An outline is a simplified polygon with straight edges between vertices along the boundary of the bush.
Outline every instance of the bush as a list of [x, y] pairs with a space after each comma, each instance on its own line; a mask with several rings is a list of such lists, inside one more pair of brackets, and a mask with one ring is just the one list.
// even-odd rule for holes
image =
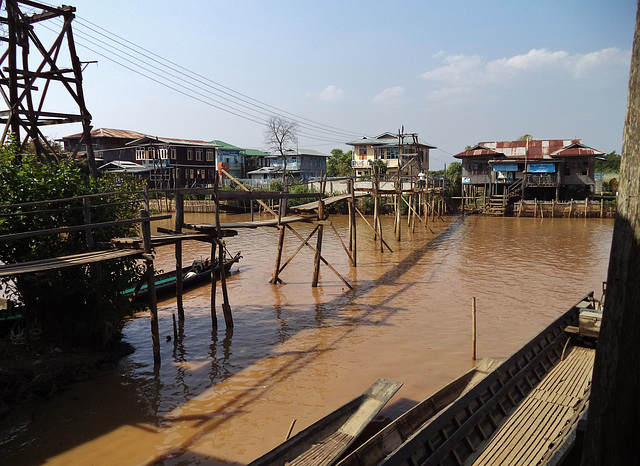
[[[1, 279], [7, 295], [26, 305], [25, 316], [28, 326], [39, 328], [53, 342], [73, 345], [102, 346], [106, 328], [114, 329], [124, 315], [130, 311], [129, 302], [119, 293], [141, 277], [141, 269], [132, 258], [101, 262], [100, 267], [78, 266], [37, 274], [24, 274], [11, 279]], [[84, 224], [81, 195], [108, 192], [123, 192], [107, 199], [101, 197], [91, 198], [91, 205], [100, 207], [91, 209], [92, 223], [138, 217], [139, 200], [124, 193], [141, 187], [137, 180], [111, 176], [92, 178], [82, 172], [80, 167], [67, 161], [46, 163], [31, 155], [19, 153], [15, 143], [1, 148], [0, 175], [0, 205], [16, 204], [54, 199], [73, 198], [67, 203], [14, 206], [9, 212], [22, 212], [26, 214], [0, 217], [0, 234], [4, 235], [21, 232], [40, 230]], [[19, 263], [88, 252], [86, 233], [81, 231], [0, 242], [0, 260], [7, 264]], [[117, 226], [92, 230], [95, 243], [108, 243], [111, 238], [128, 236], [136, 232], [136, 226]], [[104, 298], [99, 303], [97, 289]]]

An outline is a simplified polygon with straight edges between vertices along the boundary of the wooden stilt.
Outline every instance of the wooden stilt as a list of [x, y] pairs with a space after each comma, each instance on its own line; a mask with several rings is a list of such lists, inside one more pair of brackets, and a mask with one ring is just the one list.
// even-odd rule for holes
[[[383, 252], [382, 247], [385, 246], [390, 252], [394, 252], [393, 251], [389, 246], [382, 238], [382, 233], [380, 228], [379, 237], [381, 244], [381, 252]], [[374, 231], [375, 227], [371, 225], [365, 216], [356, 208], [356, 213], [358, 213], [368, 226]]]
[[224, 266], [225, 252], [220, 223], [219, 207], [218, 184], [218, 177], [216, 177], [214, 183], [215, 209], [215, 214], [217, 237], [218, 255], [219, 259], [218, 261], [219, 265], [221, 285], [223, 297], [223, 302], [222, 306], [225, 323], [226, 328], [233, 328], [233, 320], [228, 297], [228, 292], [226, 284], [226, 274]]
[[356, 215], [355, 210], [356, 206], [355, 191], [355, 180], [350, 180], [351, 190], [351, 200], [350, 204], [351, 208], [350, 216], [351, 236], [353, 243], [351, 248], [350, 246], [351, 256], [351, 261], [353, 266], [356, 267], [357, 265], [357, 238]]
[[225, 321], [225, 327], [228, 329], [234, 327], [233, 320], [228, 294], [228, 290], [226, 284], [226, 272], [224, 266], [225, 255], [224, 252], [224, 243], [220, 242], [218, 246], [218, 252], [220, 268], [220, 275], [221, 285], [223, 297], [223, 313]]
[[[154, 364], [159, 365], [161, 361], [159, 338], [159, 331], [157, 307], [157, 299], [155, 289], [155, 281], [154, 264], [153, 259], [145, 258], [145, 264], [148, 275], [147, 284], [150, 313], [150, 319], [152, 338], [152, 343], [154, 359]], [[151, 239], [150, 222], [146, 221], [141, 224], [144, 248], [147, 257], [151, 257], [152, 250], [151, 245]], [[140, 210], [140, 218], [148, 218], [149, 214], [148, 210]]]
[[[184, 313], [183, 298], [183, 290], [182, 263], [183, 250], [182, 249], [182, 241], [177, 241], [175, 244], [176, 279], [176, 302], [178, 313], [178, 320], [183, 321], [185, 317]], [[184, 194], [176, 192], [175, 197], [175, 215], [174, 230], [181, 233], [184, 222]], [[213, 262], [213, 255], [211, 259]]]
[[[218, 328], [218, 325], [216, 313], [216, 301], [217, 281], [217, 277], [212, 269], [211, 280], [210, 303], [210, 310], [212, 325], [212, 329], [215, 330]], [[212, 266], [215, 264], [217, 255], [217, 242], [212, 238], [211, 248], [211, 252], [210, 256], [211, 258]]]
[[[314, 268], [312, 282], [312, 287], [318, 287], [320, 264], [320, 259], [321, 255], [324, 225], [321, 222], [318, 226], [317, 237], [316, 250], [314, 260]], [[322, 221], [324, 218], [324, 202], [320, 198], [318, 205], [318, 219]]]
[[274, 273], [270, 282], [272, 284], [285, 284], [279, 277], [280, 263], [281, 263], [285, 234], [284, 227], [281, 225], [277, 227], [280, 229], [278, 248], [274, 270]]
[[[320, 255], [319, 257], [322, 262], [349, 288], [352, 289], [352, 287], [346, 279], [333, 267], [332, 267], [328, 261]], [[287, 228], [302, 241], [305, 242], [301, 235], [294, 230], [289, 224], [283, 225]], [[308, 248], [315, 253], [316, 251], [314, 247], [307, 243], [305, 244]]]
[[396, 221], [395, 223], [396, 227], [395, 231], [396, 235], [396, 241], [401, 241], [402, 232], [401, 231], [401, 210], [402, 194], [401, 190], [397, 190], [396, 199]]

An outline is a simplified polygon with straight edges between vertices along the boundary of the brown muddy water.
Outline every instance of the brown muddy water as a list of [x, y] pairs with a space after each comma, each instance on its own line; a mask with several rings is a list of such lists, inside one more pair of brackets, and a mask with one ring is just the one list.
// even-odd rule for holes
[[[218, 309], [220, 328], [212, 333], [207, 285], [187, 293], [184, 299], [186, 315], [181, 343], [177, 346], [163, 337], [173, 334], [171, 314], [176, 311], [173, 298], [159, 302], [162, 366], [154, 371], [148, 314], [125, 323], [124, 338], [137, 349], [114, 369], [94, 380], [74, 384], [48, 401], [43, 400], [2, 420], [6, 427], [0, 434], [0, 453], [3, 464], [122, 465], [246, 464], [281, 442], [295, 418], [294, 434], [364, 391], [380, 376], [405, 383], [378, 418], [378, 422], [395, 417], [471, 367], [471, 299], [477, 297], [478, 358], [509, 356], [590, 290], [600, 296], [606, 274], [613, 227], [613, 220], [574, 219], [490, 218], [470, 216], [452, 217], [407, 231], [405, 224], [401, 243], [394, 241], [391, 218], [384, 219], [386, 240], [395, 252], [380, 252], [364, 222], [358, 222], [358, 268], [352, 268], [332, 231], [326, 228], [323, 255], [355, 287], [351, 292], [327, 267], [321, 267], [321, 287], [311, 288], [313, 254], [305, 247], [281, 275], [286, 285], [275, 286], [268, 283], [274, 267], [278, 233], [276, 229], [241, 230], [238, 236], [227, 240], [229, 252], [242, 251], [243, 258], [227, 282], [235, 327], [226, 331]], [[185, 243], [184, 261], [208, 257], [208, 246], [203, 243]], [[158, 249], [157, 268], [172, 268], [173, 249]], [[347, 234], [346, 217], [331, 217], [343, 239]], [[284, 260], [299, 246], [299, 240], [289, 233]], [[212, 222], [211, 215], [189, 215], [187, 221]], [[295, 228], [305, 237], [312, 227], [298, 224]], [[221, 221], [235, 221], [243, 218], [231, 215]]]

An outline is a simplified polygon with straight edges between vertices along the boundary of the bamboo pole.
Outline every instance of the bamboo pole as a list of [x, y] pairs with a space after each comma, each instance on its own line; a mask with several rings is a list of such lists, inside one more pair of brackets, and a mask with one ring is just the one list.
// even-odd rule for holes
[[476, 321], [477, 312], [476, 305], [476, 298], [475, 295], [472, 299], [472, 360], [475, 361], [476, 359], [476, 330], [477, 332]]

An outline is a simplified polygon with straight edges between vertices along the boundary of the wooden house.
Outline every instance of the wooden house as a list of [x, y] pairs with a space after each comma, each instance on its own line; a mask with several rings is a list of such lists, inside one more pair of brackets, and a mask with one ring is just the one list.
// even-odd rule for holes
[[151, 167], [153, 171], [149, 179], [159, 187], [185, 187], [208, 186], [213, 185], [216, 175], [216, 155], [217, 145], [209, 142], [198, 140], [190, 140], [146, 136], [125, 144], [134, 154], [135, 162], [143, 166]]
[[[128, 158], [126, 144], [145, 136], [144, 134], [135, 131], [104, 128], [100, 128], [91, 130], [91, 139], [95, 157], [100, 163], [107, 163], [116, 160], [134, 161], [133, 157]], [[84, 142], [78, 147], [84, 133], [77, 133], [62, 138], [61, 142], [65, 152], [72, 153], [77, 149], [78, 150], [77, 157], [82, 158], [86, 157], [87, 151], [87, 147]]]
[[399, 135], [387, 132], [374, 137], [365, 137], [345, 143], [353, 147], [352, 166], [357, 176], [371, 176], [373, 161], [380, 161], [386, 165], [387, 173], [391, 175], [397, 175], [399, 171], [406, 173], [412, 170], [415, 175], [422, 169], [428, 173], [429, 167], [429, 151], [437, 147], [426, 144], [420, 143], [416, 133]]
[[481, 142], [475, 146], [453, 156], [462, 162], [462, 181], [464, 193], [468, 193], [474, 188], [492, 196], [499, 195], [511, 198], [548, 200], [585, 197], [590, 194], [594, 185], [595, 158], [605, 153], [582, 144], [581, 139], [557, 140], [545, 140]]

